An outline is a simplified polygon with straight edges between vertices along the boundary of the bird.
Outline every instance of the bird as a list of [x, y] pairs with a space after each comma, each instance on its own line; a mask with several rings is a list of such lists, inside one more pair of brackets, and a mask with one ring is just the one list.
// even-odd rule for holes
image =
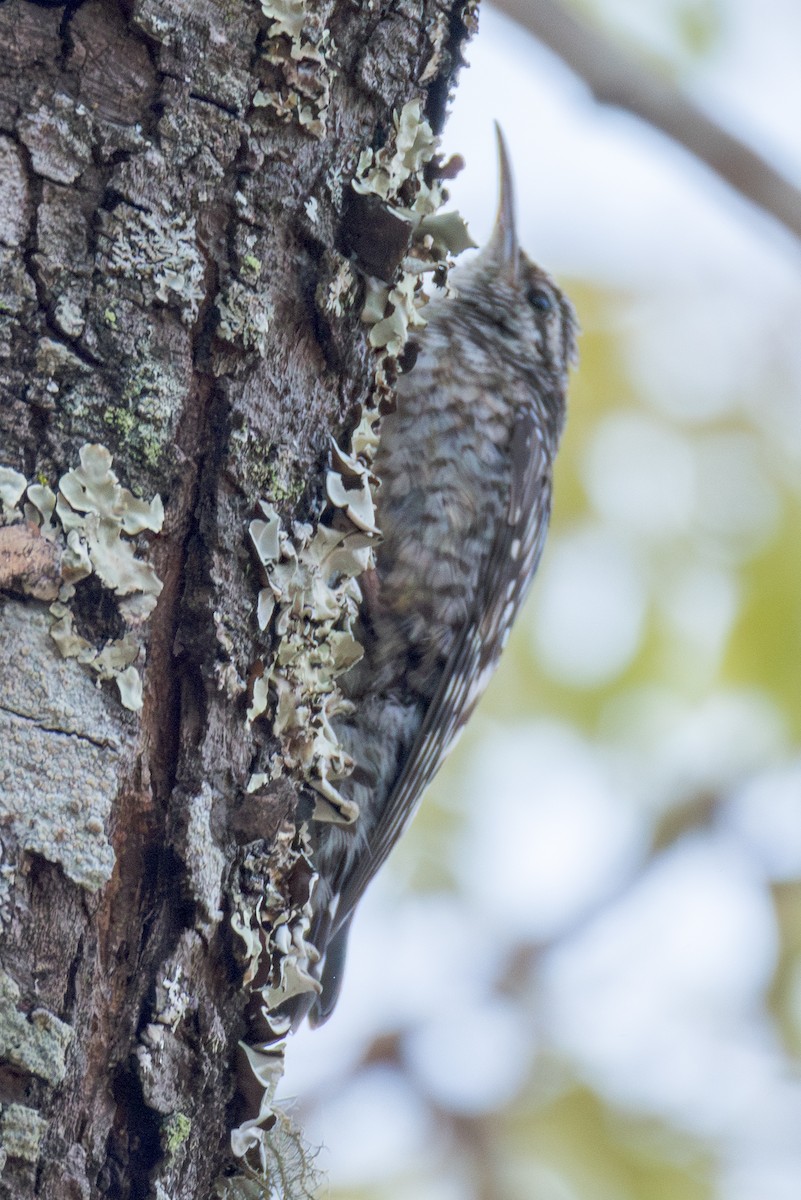
[[353, 826], [318, 823], [313, 838], [313, 860], [318, 876], [312, 896], [311, 941], [320, 957], [316, 968], [320, 989], [302, 1011], [314, 1028], [329, 1018], [340, 993], [349, 928], [358, 902], [412, 818], [427, 787], [468, 720], [495, 669], [540, 560], [550, 517], [553, 466], [565, 420], [568, 373], [576, 355], [577, 322], [571, 304], [549, 275], [526, 256], [518, 242], [511, 163], [503, 135], [496, 124], [500, 180], [497, 218], [488, 243], [472, 260], [451, 270], [449, 294], [435, 295], [426, 308], [427, 321], [404, 358], [414, 364], [397, 379], [395, 409], [383, 419], [374, 470], [379, 482], [375, 509], [381, 534], [374, 571], [365, 583], [360, 632], [365, 657], [339, 681], [354, 710], [336, 726], [338, 738], [355, 766], [340, 788], [360, 809]]

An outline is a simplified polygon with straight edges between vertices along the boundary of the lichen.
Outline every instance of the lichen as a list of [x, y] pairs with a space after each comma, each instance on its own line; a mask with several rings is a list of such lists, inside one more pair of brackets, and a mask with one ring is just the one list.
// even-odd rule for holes
[[59, 296], [55, 303], [53, 313], [53, 320], [58, 329], [68, 338], [79, 338], [85, 327], [85, 319], [81, 310], [73, 299], [66, 296]]
[[[443, 196], [439, 183], [428, 184], [423, 177], [423, 169], [431, 160], [437, 148], [437, 140], [428, 121], [422, 115], [422, 100], [416, 99], [406, 103], [393, 117], [394, 134], [381, 149], [375, 150], [368, 148], [361, 152], [352, 186], [360, 194], [374, 194], [386, 202], [400, 208], [406, 213], [412, 212], [422, 216], [437, 210]], [[401, 189], [407, 187], [407, 196], [401, 202]]]
[[45, 607], [9, 600], [3, 608], [3, 636], [0, 640], [0, 677], [15, 680], [13, 712], [0, 710], [0, 781], [4, 851], [3, 889], [4, 917], [11, 914], [15, 865], [20, 851], [32, 852], [60, 865], [68, 879], [92, 892], [106, 884], [114, 867], [115, 856], [105, 831], [118, 787], [120, 740], [118, 717], [110, 700], [57, 652], [49, 632], [52, 619]]
[[253, 99], [254, 107], [269, 107], [283, 120], [297, 119], [299, 124], [315, 137], [323, 138], [327, 131], [327, 115], [330, 103], [332, 70], [330, 59], [336, 50], [326, 24], [325, 6], [311, 6], [304, 0], [260, 0], [260, 8], [270, 22], [267, 39], [262, 49], [262, 58], [273, 78], [257, 90]]
[[420, 279], [406, 271], [395, 286], [388, 288], [378, 281], [369, 278], [362, 318], [370, 326], [369, 341], [373, 349], [384, 350], [388, 356], [397, 357], [405, 345], [410, 328], [420, 328], [425, 326], [426, 322], [422, 312], [422, 298], [420, 294]]
[[[68, 877], [89, 891], [96, 891], [106, 883], [114, 867], [114, 853], [105, 834], [105, 824], [118, 786], [117, 771], [118, 756], [112, 748], [95, 744], [87, 738], [59, 733], [36, 727], [34, 719], [22, 720], [14, 715], [0, 714], [0, 743], [3, 747], [3, 762], [1, 771], [3, 819], [13, 830], [22, 849], [36, 853], [52, 862], [60, 864]], [[31, 779], [41, 780], [32, 795]]]
[[181, 1112], [176, 1112], [164, 1118], [161, 1128], [161, 1139], [165, 1154], [172, 1156], [186, 1141], [191, 1133], [192, 1123], [189, 1117]]
[[[401, 352], [409, 327], [423, 325], [421, 269], [433, 269], [447, 253], [430, 232], [419, 233], [422, 222], [433, 215], [442, 197], [440, 186], [426, 182], [423, 173], [437, 144], [416, 100], [395, 116], [393, 136], [382, 150], [362, 153], [353, 187], [393, 207], [418, 235], [418, 261], [388, 286], [368, 278], [364, 318], [371, 326], [370, 340], [377, 353], [376, 387], [354, 431], [349, 453], [333, 443], [325, 490], [331, 513], [328, 523], [283, 525], [277, 510], [266, 500], [259, 502], [260, 515], [249, 524], [249, 535], [262, 575], [254, 618], [265, 639], [264, 652], [252, 667], [248, 723], [268, 716], [280, 749], [267, 764], [257, 764], [245, 790], [252, 796], [287, 772], [317, 792], [312, 819], [351, 824], [359, 818], [358, 806], [336, 786], [351, 773], [353, 764], [339, 743], [334, 722], [353, 710], [336, 681], [363, 656], [354, 631], [362, 600], [358, 577], [372, 565], [377, 533], [371, 466], [377, 446], [380, 404], [389, 387], [386, 362]], [[260, 1087], [259, 1109], [232, 1132], [232, 1148], [265, 1183], [271, 1179], [271, 1130], [277, 1123], [274, 1092], [282, 1073], [289, 1019], [281, 1010], [289, 998], [321, 988], [313, 972], [319, 954], [307, 940], [311, 915], [310, 899], [316, 876], [309, 856], [307, 824], [283, 828], [267, 861], [252, 852], [243, 866], [231, 924], [242, 945], [245, 987], [257, 992], [261, 1038], [241, 1043], [243, 1067]], [[351, 265], [342, 259], [329, 286], [318, 289], [318, 304], [333, 316], [342, 316], [356, 289]], [[292, 0], [285, 9], [281, 37], [299, 39], [306, 24], [302, 3]], [[307, 200], [306, 215], [314, 221], [317, 207]]]
[[444, 48], [449, 33], [450, 21], [450, 12], [446, 9], [435, 9], [435, 11], [431, 20], [426, 28], [426, 32], [431, 48], [431, 55], [419, 79], [420, 85], [428, 83], [437, 76], [441, 68]]
[[[151, 303], [156, 300], [178, 309], [184, 322], [190, 325], [194, 321], [205, 293], [204, 286], [205, 265], [198, 246], [195, 219], [180, 212], [147, 212], [127, 204], [119, 204], [106, 216], [104, 226], [106, 268], [109, 275], [123, 278], [142, 290], [142, 301]], [[105, 317], [116, 325], [116, 317], [109, 309]]]
[[389, 283], [367, 276], [362, 320], [370, 326], [369, 341], [377, 353], [371, 409], [375, 426], [379, 405], [392, 394], [387, 360], [397, 359], [403, 349], [410, 329], [426, 325], [423, 310], [427, 300], [422, 283], [425, 273], [434, 273], [439, 283], [445, 283], [449, 256], [473, 245], [463, 220], [458, 213], [436, 214], [446, 194], [436, 177], [430, 181], [425, 170], [436, 154], [438, 141], [423, 113], [421, 99], [408, 101], [394, 116], [391, 135], [380, 149], [365, 149], [360, 156], [352, 183], [353, 190], [359, 195], [378, 198], [394, 217], [408, 225], [413, 249], [404, 259], [394, 281]]
[[246, 475], [249, 494], [267, 497], [272, 502], [285, 502], [294, 507], [307, 487], [307, 480], [298, 469], [293, 447], [285, 444], [269, 443], [248, 425], [231, 432], [231, 441], [236, 444], [238, 455]]
[[[281, 753], [272, 764], [273, 779], [285, 770], [304, 779], [320, 794], [314, 817], [350, 823], [356, 819], [359, 809], [337, 791], [335, 783], [349, 774], [352, 764], [340, 747], [331, 720], [351, 710], [335, 683], [337, 678], [357, 662], [363, 653], [352, 631], [362, 598], [356, 577], [369, 565], [374, 524], [372, 502], [363, 473], [357, 490], [335, 494], [343, 509], [358, 517], [362, 528], [341, 530], [294, 523], [291, 536], [282, 528], [278, 514], [265, 500], [260, 503], [262, 518], [250, 522], [250, 539], [264, 573], [264, 584], [257, 598], [257, 623], [263, 632], [272, 624], [276, 635], [274, 651], [261, 661], [246, 719], [251, 723], [266, 712], [272, 696], [272, 727], [281, 744]], [[329, 489], [333, 491], [332, 472], [329, 476]]]
[[330, 314], [341, 318], [353, 300], [356, 289], [356, 283], [350, 263], [343, 257], [335, 274], [326, 287], [321, 284], [318, 299], [323, 309]]
[[110, 590], [122, 598], [120, 609], [132, 620], [145, 618], [152, 612], [162, 586], [151, 564], [136, 557], [132, 543], [127, 539], [145, 531], [159, 532], [165, 515], [158, 495], [148, 502], [139, 499], [119, 484], [116, 474], [111, 470], [112, 456], [103, 446], [85, 444], [79, 452], [80, 466], [65, 473], [60, 479], [55, 512], [67, 537], [68, 548], [73, 552], [71, 577], [65, 572], [65, 584], [59, 599], [66, 601], [74, 595], [75, 583], [93, 571]]
[[178, 963], [171, 975], [165, 974], [156, 985], [156, 993], [154, 1021], [175, 1032], [190, 1010], [196, 1006], [191, 994], [187, 991], [183, 968]]
[[240, 957], [244, 965], [243, 983], [257, 998], [257, 1038], [250, 1043], [240, 1042], [242, 1069], [259, 1085], [260, 1097], [259, 1109], [231, 1132], [232, 1153], [254, 1166], [262, 1179], [267, 1177], [270, 1152], [270, 1130], [275, 1123], [274, 1094], [282, 1074], [290, 1017], [275, 1010], [289, 998], [307, 992], [318, 992], [320, 987], [310, 971], [319, 958], [315, 947], [307, 941], [311, 916], [310, 898], [316, 877], [310, 859], [307, 829], [287, 821], [280, 829], [268, 854], [261, 853], [258, 842], [246, 848], [232, 891], [232, 928], [240, 942]]
[[27, 1015], [19, 1011], [20, 989], [11, 976], [0, 969], [0, 1058], [19, 1070], [35, 1076], [54, 1086], [62, 1082], [66, 1073], [66, 1053], [74, 1037], [74, 1030], [45, 1009], [35, 1008]]
[[66, 88], [59, 88], [46, 100], [37, 94], [35, 107], [29, 106], [19, 124], [19, 134], [30, 155], [32, 168], [37, 176], [61, 184], [72, 184], [92, 162], [94, 136], [92, 116], [86, 106], [76, 101]]
[[264, 1130], [261, 1140], [258, 1169], [251, 1168], [247, 1162], [242, 1163], [242, 1170], [235, 1175], [222, 1176], [216, 1183], [215, 1197], [219, 1200], [281, 1200], [315, 1200], [320, 1194], [322, 1176], [316, 1161], [319, 1149], [309, 1145], [300, 1129], [284, 1109], [278, 1107], [274, 1110], [272, 1127]]
[[39, 1157], [42, 1140], [47, 1128], [47, 1122], [36, 1110], [21, 1104], [11, 1104], [3, 1106], [0, 1118], [0, 1144], [7, 1157], [20, 1159], [35, 1164]]
[[[116, 474], [111, 470], [112, 456], [104, 446], [87, 444], [79, 452], [80, 465], [61, 476], [57, 495], [46, 485], [34, 483], [19, 492], [19, 473], [5, 467], [0, 479], [6, 496], [16, 496], [13, 507], [5, 504], [4, 520], [26, 518], [47, 539], [56, 540], [62, 548], [60, 565], [61, 585], [49, 611], [54, 619], [50, 633], [64, 657], [77, 658], [102, 680], [116, 679], [122, 704], [135, 711], [142, 707], [141, 678], [133, 664], [140, 652], [133, 630], [150, 616], [163, 586], [151, 564], [139, 557], [131, 539], [146, 531], [158, 532], [163, 522], [163, 507], [159, 495], [145, 503], [119, 484]], [[110, 640], [98, 648], [76, 632], [71, 605], [78, 583], [93, 573], [118, 599], [118, 611], [129, 628], [122, 638]]]
[[0, 501], [2, 501], [4, 517], [9, 518], [20, 501], [27, 487], [27, 479], [23, 474], [11, 468], [0, 466]]
[[[117, 444], [125, 448], [127, 459], [142, 463], [152, 469], [159, 467], [164, 457], [174, 446], [176, 429], [183, 407], [186, 390], [186, 379], [180, 362], [165, 354], [163, 347], [154, 345], [151, 337], [145, 336], [135, 345], [133, 356], [127, 364], [119, 393], [101, 409], [102, 421], [115, 433]], [[94, 408], [93, 397], [89, 397], [88, 409]], [[70, 399], [71, 408], [75, 406], [74, 394]]]
[[[246, 720], [251, 723], [270, 712], [273, 732], [281, 745], [267, 771], [254, 771], [246, 789], [251, 796], [288, 771], [317, 791], [313, 819], [349, 824], [358, 819], [359, 807], [340, 792], [335, 784], [349, 774], [353, 765], [339, 743], [332, 721], [352, 710], [336, 682], [364, 653], [353, 632], [362, 599], [357, 577], [370, 565], [377, 533], [369, 468], [334, 443], [326, 487], [336, 526], [294, 523], [288, 533], [275, 509], [264, 500], [259, 504], [261, 516], [250, 523], [249, 536], [264, 578], [256, 603], [256, 623], [270, 639], [255, 676]], [[241, 867], [231, 924], [243, 947], [244, 985], [259, 994], [261, 1040], [240, 1043], [244, 1067], [260, 1087], [259, 1109], [231, 1133], [233, 1152], [256, 1168], [259, 1179], [269, 1180], [275, 1148], [270, 1139], [278, 1117], [272, 1101], [282, 1073], [289, 1018], [280, 1010], [287, 1000], [302, 993], [320, 991], [312, 970], [319, 957], [316, 948], [307, 941], [311, 918], [311, 896], [316, 877], [310, 857], [307, 824], [286, 823], [266, 860], [253, 850]]]
[[218, 294], [216, 301], [219, 316], [218, 335], [226, 341], [240, 344], [247, 349], [255, 349], [259, 355], [265, 356], [269, 344], [268, 335], [274, 311], [273, 305], [260, 292], [238, 280], [234, 280]]

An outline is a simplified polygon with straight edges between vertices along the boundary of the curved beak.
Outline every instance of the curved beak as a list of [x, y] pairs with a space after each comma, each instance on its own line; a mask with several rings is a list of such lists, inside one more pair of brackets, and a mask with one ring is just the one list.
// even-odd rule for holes
[[515, 224], [514, 187], [510, 161], [505, 141], [500, 127], [496, 120], [495, 125], [498, 149], [499, 169], [499, 203], [495, 225], [485, 252], [493, 258], [502, 272], [508, 276], [511, 282], [517, 282], [519, 263], [519, 249]]

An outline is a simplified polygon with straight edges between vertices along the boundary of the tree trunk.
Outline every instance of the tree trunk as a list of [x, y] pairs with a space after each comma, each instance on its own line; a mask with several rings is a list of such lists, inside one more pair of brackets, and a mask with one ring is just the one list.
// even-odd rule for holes
[[262, 500], [274, 505], [283, 520], [319, 521], [332, 433], [342, 445], [374, 398], [376, 362], [348, 249], [390, 281], [408, 240], [381, 265], [399, 222], [372, 196], [355, 209], [351, 182], [363, 151], [397, 137], [398, 117], [415, 99], [437, 133], [473, 7], [462, 0], [279, 0], [75, 0], [60, 6], [8, 0], [0, 5], [0, 529], [0, 838], [3, 860], [0, 875], [0, 1197], [212, 1198], [230, 1158], [230, 1132], [247, 1114], [234, 1067], [239, 1040], [252, 1040], [253, 996], [231, 920], [264, 885], [276, 916], [302, 903], [307, 864], [295, 817], [309, 791], [281, 766], [271, 720], [245, 718], [269, 655], [269, 628], [260, 631], [256, 608], [261, 571], [246, 534]]

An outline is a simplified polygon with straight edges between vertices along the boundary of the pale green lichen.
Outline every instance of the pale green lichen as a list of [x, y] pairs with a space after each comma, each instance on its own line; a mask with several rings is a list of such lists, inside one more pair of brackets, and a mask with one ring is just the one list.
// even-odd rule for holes
[[[259, 630], [274, 632], [270, 652], [259, 662], [260, 672], [253, 684], [247, 718], [251, 723], [271, 710], [272, 731], [281, 745], [268, 771], [254, 771], [245, 790], [252, 795], [287, 771], [302, 779], [318, 793], [313, 819], [348, 824], [358, 819], [359, 809], [335, 785], [353, 770], [331, 722], [353, 710], [336, 682], [364, 653], [353, 632], [361, 601], [357, 577], [371, 564], [376, 531], [370, 472], [363, 462], [334, 445], [326, 492], [344, 529], [294, 523], [289, 535], [275, 509], [262, 500], [260, 517], [250, 523], [249, 536], [264, 576], [255, 611]], [[306, 825], [289, 824], [279, 832], [268, 859], [263, 864], [251, 853], [240, 873], [240, 879], [259, 878], [257, 890], [239, 883], [231, 923], [241, 942], [245, 987], [259, 980], [260, 1013], [271, 1035], [265, 1042], [241, 1045], [247, 1068], [261, 1089], [259, 1111], [232, 1132], [232, 1150], [256, 1169], [258, 1179], [270, 1178], [270, 1129], [275, 1123], [274, 1094], [283, 1069], [289, 1018], [277, 1010], [291, 997], [321, 988], [312, 971], [319, 955], [307, 939], [311, 917], [310, 898], [316, 877], [310, 860]], [[299, 888], [299, 878], [306, 878], [307, 890]], [[291, 892], [285, 881], [293, 878]]]
[[388, 355], [395, 357], [399, 355], [406, 343], [409, 329], [425, 327], [426, 322], [421, 309], [422, 299], [419, 295], [420, 285], [418, 277], [406, 271], [395, 286], [390, 288], [375, 279], [368, 279], [365, 303], [361, 319], [370, 325], [369, 340], [372, 347], [378, 350], [385, 350]]
[[[126, 364], [119, 394], [101, 409], [102, 421], [114, 432], [118, 444], [125, 448], [126, 458], [153, 468], [159, 468], [165, 456], [173, 451], [177, 424], [181, 414], [186, 393], [186, 381], [181, 364], [165, 353], [163, 347], [156, 344], [151, 336], [146, 335], [136, 344], [134, 357]], [[94, 410], [93, 398], [90, 394], [87, 398], [86, 410]], [[71, 405], [75, 404], [74, 394], [70, 398]]]
[[[351, 763], [340, 747], [331, 723], [334, 717], [351, 710], [335, 683], [336, 679], [360, 659], [362, 651], [352, 632], [362, 595], [355, 578], [369, 565], [374, 524], [371, 496], [360, 489], [351, 493], [364, 530], [337, 530], [294, 523], [291, 537], [282, 529], [277, 512], [264, 501], [260, 505], [264, 519], [253, 520], [249, 528], [251, 541], [266, 577], [257, 602], [257, 621], [263, 630], [273, 621], [277, 642], [274, 654], [263, 661], [261, 675], [256, 679], [247, 718], [250, 723], [266, 712], [271, 695], [273, 700], [272, 727], [281, 744], [282, 768], [302, 777], [320, 793], [315, 818], [352, 822], [359, 813], [355, 805], [340, 795], [334, 782], [349, 775]], [[347, 509], [349, 497], [342, 497], [343, 507]]]
[[341, 317], [353, 301], [356, 290], [356, 283], [350, 263], [343, 258], [335, 274], [326, 287], [321, 284], [321, 291], [318, 295], [323, 308], [327, 312], [337, 317]]
[[127, 615], [140, 619], [148, 616], [154, 607], [162, 586], [152, 565], [136, 557], [132, 542], [125, 540], [145, 531], [158, 532], [163, 524], [164, 512], [160, 497], [156, 496], [149, 503], [141, 500], [119, 484], [116, 474], [111, 470], [112, 456], [106, 448], [98, 445], [84, 445], [79, 452], [80, 466], [67, 472], [60, 480], [55, 512], [68, 536], [68, 545], [75, 547], [74, 570], [61, 592], [60, 599], [66, 602], [74, 593], [74, 584], [93, 571], [116, 596], [132, 598], [121, 603], [121, 609]]
[[473, 244], [462, 218], [456, 212], [434, 216], [445, 197], [440, 182], [426, 180], [425, 169], [437, 151], [438, 141], [423, 113], [421, 99], [408, 101], [393, 117], [393, 130], [385, 145], [377, 150], [366, 148], [360, 156], [351, 186], [358, 194], [377, 196], [395, 216], [409, 225], [414, 245], [413, 253], [404, 259], [398, 278], [391, 285], [368, 277], [362, 319], [370, 325], [369, 342], [378, 352], [373, 403], [376, 410], [382, 398], [390, 392], [386, 372], [386, 357], [395, 358], [401, 353], [410, 329], [426, 325], [422, 310], [428, 301], [421, 285], [423, 274], [447, 267], [448, 257]]
[[35, 1076], [54, 1086], [62, 1082], [66, 1073], [66, 1053], [74, 1038], [74, 1030], [45, 1009], [36, 1008], [27, 1015], [19, 1011], [20, 989], [11, 976], [0, 969], [0, 1057], [19, 1070]]
[[430, 185], [425, 182], [422, 172], [437, 150], [437, 140], [429, 123], [422, 115], [422, 101], [418, 99], [407, 102], [393, 117], [394, 136], [390, 137], [384, 147], [377, 150], [367, 148], [361, 153], [352, 185], [355, 191], [364, 194], [374, 194], [391, 205], [398, 205], [401, 188], [410, 183], [415, 194], [412, 201], [401, 206], [402, 213], [414, 213], [422, 216], [436, 211], [442, 199], [441, 187], [436, 183]]
[[[104, 446], [87, 444], [79, 452], [80, 466], [65, 473], [59, 481], [57, 496], [47, 485], [32, 484], [19, 493], [17, 474], [6, 467], [5, 494], [14, 495], [17, 510], [25, 495], [24, 516], [40, 527], [42, 536], [65, 540], [61, 561], [61, 587], [50, 611], [55, 620], [50, 632], [63, 656], [77, 658], [102, 679], [116, 679], [123, 705], [135, 711], [142, 707], [141, 679], [133, 664], [140, 650], [132, 629], [147, 619], [152, 612], [163, 586], [151, 564], [137, 556], [132, 538], [146, 531], [158, 533], [164, 520], [163, 506], [159, 495], [145, 503], [119, 484], [116, 474], [111, 470], [112, 456]], [[129, 628], [123, 637], [109, 641], [100, 649], [76, 632], [71, 607], [77, 584], [93, 573], [118, 599], [118, 610]]]
[[20, 1103], [3, 1106], [0, 1118], [0, 1145], [8, 1158], [15, 1158], [35, 1164], [39, 1157], [42, 1141], [47, 1128], [47, 1121], [35, 1110]]
[[[326, 493], [330, 503], [336, 508], [344, 511], [355, 527], [365, 533], [378, 536], [380, 532], [376, 524], [375, 506], [373, 487], [378, 482], [363, 461], [354, 454], [346, 454], [332, 438], [332, 465], [326, 476]], [[353, 566], [358, 566], [359, 560]]]
[[23, 474], [11, 468], [0, 466], [0, 500], [3, 506], [3, 513], [6, 518], [10, 518], [27, 488], [27, 479]]
[[315, 877], [310, 858], [307, 829], [287, 822], [280, 828], [268, 855], [261, 854], [255, 844], [246, 854], [231, 891], [233, 910], [231, 925], [240, 940], [240, 956], [244, 964], [243, 984], [257, 995], [262, 1020], [269, 1034], [266, 1040], [253, 1044], [240, 1043], [247, 1069], [261, 1090], [259, 1110], [231, 1132], [233, 1154], [257, 1167], [259, 1177], [264, 1178], [269, 1151], [269, 1127], [275, 1123], [274, 1094], [283, 1071], [286, 1040], [290, 1027], [289, 1017], [274, 1010], [291, 997], [321, 988], [311, 971], [319, 956], [314, 946], [307, 941], [311, 917], [310, 900]]
[[[179, 212], [147, 212], [126, 204], [120, 204], [108, 215], [104, 232], [108, 242], [106, 254], [108, 275], [122, 277], [142, 288], [148, 301], [155, 299], [178, 309], [184, 321], [190, 323], [195, 319], [205, 292], [204, 285], [205, 265], [198, 246], [195, 218]], [[116, 324], [116, 315], [109, 308], [105, 316], [111, 325]]]
[[254, 107], [269, 107], [283, 120], [297, 119], [299, 124], [315, 137], [322, 138], [326, 135], [331, 92], [331, 69], [329, 58], [335, 50], [325, 19], [324, 6], [311, 6], [304, 0], [259, 0], [262, 11], [270, 21], [269, 36], [262, 50], [263, 58], [282, 73], [283, 83], [281, 90], [258, 89], [253, 98]]
[[239, 343], [247, 349], [255, 349], [259, 355], [265, 356], [269, 344], [268, 335], [275, 308], [262, 294], [238, 280], [234, 280], [217, 296], [216, 303], [219, 315], [218, 335], [230, 343]]
[[161, 1139], [165, 1154], [173, 1156], [187, 1140], [191, 1132], [192, 1124], [190, 1118], [181, 1112], [176, 1112], [164, 1118], [161, 1128]]

